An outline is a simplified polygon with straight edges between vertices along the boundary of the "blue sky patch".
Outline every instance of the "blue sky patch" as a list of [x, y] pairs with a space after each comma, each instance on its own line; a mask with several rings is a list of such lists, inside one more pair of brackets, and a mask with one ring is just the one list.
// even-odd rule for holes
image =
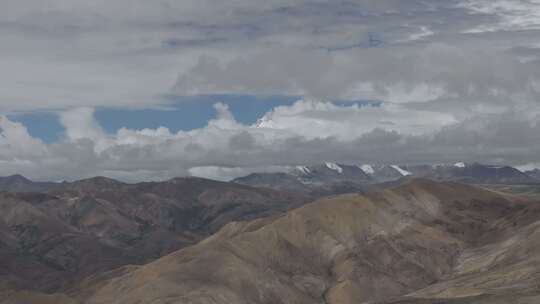
[[29, 133], [34, 137], [39, 138], [48, 143], [58, 141], [62, 137], [64, 133], [64, 129], [60, 122], [57, 114], [53, 112], [33, 112], [31, 113], [17, 114], [13, 115], [9, 115], [8, 118], [13, 121], [22, 123], [27, 128]]
[[255, 122], [267, 112], [276, 107], [282, 105], [291, 105], [301, 97], [289, 96], [269, 96], [233, 95], [204, 95], [206, 96], [182, 97], [171, 97], [173, 103], [168, 110], [156, 109], [138, 109], [134, 110], [120, 109], [111, 109], [101, 108], [96, 111], [96, 118], [102, 126], [107, 132], [112, 133], [123, 127], [131, 129], [156, 128], [162, 126], [169, 128], [173, 133], [181, 130], [185, 131], [205, 127], [210, 119], [214, 118], [216, 114], [213, 104], [220, 102], [228, 105], [236, 120], [244, 124], [251, 124]]
[[[130, 129], [140, 129], [149, 128], [153, 129], [163, 126], [169, 128], [173, 133], [182, 130], [187, 131], [205, 127], [210, 119], [214, 118], [216, 114], [213, 105], [218, 102], [226, 103], [237, 121], [243, 124], [253, 124], [266, 113], [278, 106], [290, 105], [302, 98], [298, 96], [264, 96], [242, 95], [204, 95], [189, 97], [170, 97], [171, 105], [166, 109], [136, 109], [114, 108], [98, 108], [95, 113], [95, 118], [107, 133], [114, 133], [119, 129], [123, 127]], [[33, 113], [17, 114], [9, 116], [11, 120], [23, 123], [28, 129], [30, 134], [49, 143], [57, 141], [63, 137], [64, 129], [59, 120], [58, 114], [54, 112], [37, 112]], [[342, 106], [350, 105], [355, 103], [364, 106], [380, 106], [383, 102], [375, 101], [336, 101], [335, 104]]]
[[[95, 118], [107, 133], [113, 133], [123, 127], [131, 129], [156, 128], [162, 126], [169, 128], [172, 132], [192, 130], [206, 126], [209, 120], [215, 117], [216, 113], [213, 105], [218, 102], [226, 103], [237, 120], [244, 124], [252, 124], [273, 108], [283, 105], [290, 105], [302, 97], [292, 96], [262, 96], [240, 95], [204, 95], [206, 96], [183, 97], [170, 97], [172, 103], [167, 110], [159, 109], [147, 109], [101, 108], [96, 109]], [[58, 114], [53, 112], [35, 112], [20, 114], [10, 115], [9, 119], [22, 123], [27, 127], [30, 134], [49, 143], [57, 141], [63, 137], [64, 129], [59, 120]]]

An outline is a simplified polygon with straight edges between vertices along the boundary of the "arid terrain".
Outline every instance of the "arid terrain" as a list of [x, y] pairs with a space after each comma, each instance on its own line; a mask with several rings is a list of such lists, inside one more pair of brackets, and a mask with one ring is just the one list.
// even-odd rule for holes
[[[431, 303], [538, 303], [540, 298], [540, 201], [535, 196], [510, 194], [455, 182], [440, 182], [419, 178], [412, 178], [383, 190], [325, 197], [284, 213], [279, 212], [304, 204], [303, 197], [253, 188], [236, 188], [229, 184], [196, 179], [179, 179], [166, 183], [127, 185], [104, 179], [87, 180], [52, 190], [47, 194], [3, 194], [1, 201], [3, 214], [0, 224], [3, 303], [201, 303], [215, 304], [236, 303], [320, 303], [337, 304], [360, 303]], [[234, 199], [242, 203], [243, 195], [255, 204], [238, 207], [242, 212], [211, 211], [211, 206], [185, 217], [174, 217], [180, 222], [175, 225], [160, 208], [182, 206], [195, 197], [214, 204]], [[262, 210], [269, 204], [278, 204], [279, 208]], [[144, 208], [132, 210], [126, 207], [134, 204]], [[184, 222], [198, 219], [199, 226]], [[65, 210], [74, 212], [67, 221]], [[164, 256], [152, 261], [152, 256]], [[220, 221], [220, 214], [228, 214]], [[47, 227], [44, 231], [33, 227]]]
[[158, 183], [125, 184], [111, 179], [98, 177], [90, 179], [57, 185], [46, 192], [0, 192], [0, 289], [30, 289], [50, 293], [64, 288], [90, 275], [107, 271], [129, 264], [143, 264], [201, 240], [231, 221], [239, 221], [277, 214], [307, 202], [311, 199], [301, 195], [195, 178], [180, 178]]

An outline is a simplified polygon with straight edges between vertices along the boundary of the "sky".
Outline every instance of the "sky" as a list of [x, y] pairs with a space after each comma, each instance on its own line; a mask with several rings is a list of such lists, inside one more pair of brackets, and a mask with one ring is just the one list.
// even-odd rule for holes
[[253, 172], [282, 171], [291, 166], [329, 161], [352, 164], [398, 164], [470, 162], [536, 167], [540, 165], [540, 0], [271, 0], [180, 0], [92, 0], [0, 0], [0, 175], [21, 174], [36, 180], [72, 180], [100, 175], [128, 181], [159, 180], [192, 175], [225, 180]]

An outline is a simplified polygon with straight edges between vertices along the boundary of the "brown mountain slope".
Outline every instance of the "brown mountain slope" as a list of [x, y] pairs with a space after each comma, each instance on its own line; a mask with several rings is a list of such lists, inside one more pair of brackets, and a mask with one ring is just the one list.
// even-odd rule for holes
[[246, 223], [231, 223], [213, 236], [194, 246], [183, 249], [144, 266], [125, 268], [86, 280], [67, 294], [83, 303], [214, 303], [325, 303], [332, 304], [363, 303], [504, 303], [504, 299], [514, 299], [516, 303], [535, 303], [533, 299], [539, 295], [540, 259], [540, 210], [537, 202], [455, 183], [437, 183], [416, 178], [401, 186], [378, 193], [363, 195], [347, 195], [321, 200], [289, 212], [285, 216], [262, 219]]
[[88, 275], [124, 265], [128, 261], [134, 262], [135, 260], [119, 249], [101, 242], [98, 237], [84, 233], [64, 222], [51, 216], [44, 210], [22, 198], [30, 194], [20, 194], [0, 193], [0, 227], [2, 238], [0, 235], [0, 275], [4, 274], [9, 285], [24, 287], [29, 285], [34, 289], [48, 291], [57, 289], [67, 282], [83, 278]]
[[310, 198], [300, 195], [286, 192], [257, 188], [231, 183], [221, 182], [199, 178], [178, 178], [163, 182], [152, 182], [133, 184], [126, 184], [100, 177], [91, 179], [79, 181], [54, 190], [50, 192], [58, 197], [79, 200], [87, 196], [113, 205], [125, 215], [136, 218], [153, 226], [161, 226], [173, 231], [187, 230], [194, 233], [207, 235], [216, 231], [231, 220], [244, 220], [251, 219], [296, 207], [306, 202]]
[[95, 178], [72, 183], [66, 183], [48, 193], [0, 193], [0, 296], [20, 290], [34, 290], [44, 292], [53, 292], [75, 283], [87, 276], [106, 271], [128, 264], [142, 264], [199, 241], [231, 221], [245, 220], [279, 213], [304, 203], [310, 198], [281, 192], [201, 179], [189, 178], [156, 183], [126, 184], [106, 178]]

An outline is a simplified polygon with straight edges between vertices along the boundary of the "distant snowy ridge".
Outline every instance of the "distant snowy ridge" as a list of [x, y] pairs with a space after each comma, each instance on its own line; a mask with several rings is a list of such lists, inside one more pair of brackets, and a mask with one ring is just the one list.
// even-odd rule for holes
[[358, 167], [367, 174], [374, 174], [375, 172], [375, 171], [371, 165], [362, 165]]
[[343, 173], [343, 169], [338, 165], [335, 163], [328, 162], [325, 164], [327, 168], [332, 170], [336, 171], [341, 174]]
[[457, 162], [459, 163], [455, 163], [454, 166], [460, 168], [465, 168], [466, 166], [466, 164], [462, 162]]
[[401, 175], [405, 176], [409, 176], [413, 174], [412, 173], [403, 169], [396, 165], [392, 165], [391, 167], [398, 171]]
[[298, 166], [295, 168], [303, 174], [307, 175], [311, 173], [310, 169], [308, 167], [304, 166]]
[[523, 172], [511, 166], [489, 165], [477, 163], [457, 162], [433, 164], [415, 164], [393, 165], [361, 163], [355, 164], [350, 164], [331, 162], [325, 162], [311, 165], [299, 164], [287, 168], [288, 172], [280, 174], [273, 173], [261, 177], [261, 174], [240, 178], [240, 182], [254, 186], [269, 187], [273, 185], [278, 189], [286, 187], [306, 191], [321, 186], [330, 186], [339, 185], [340, 189], [354, 189], [349, 186], [354, 185], [370, 185], [395, 181], [405, 177], [415, 177], [446, 181], [453, 181], [476, 184], [538, 185], [540, 185], [540, 170]]

